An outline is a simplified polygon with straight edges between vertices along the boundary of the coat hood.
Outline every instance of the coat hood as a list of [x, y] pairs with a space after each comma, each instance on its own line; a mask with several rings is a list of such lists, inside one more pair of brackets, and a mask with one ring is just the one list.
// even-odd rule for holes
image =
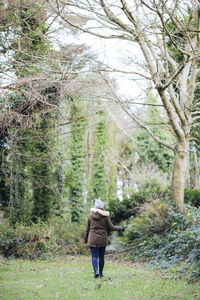
[[105, 216], [109, 216], [111, 214], [107, 211], [106, 211], [96, 208], [92, 208], [91, 207], [90, 212], [94, 214], [92, 215], [96, 218], [94, 219], [99, 219]]

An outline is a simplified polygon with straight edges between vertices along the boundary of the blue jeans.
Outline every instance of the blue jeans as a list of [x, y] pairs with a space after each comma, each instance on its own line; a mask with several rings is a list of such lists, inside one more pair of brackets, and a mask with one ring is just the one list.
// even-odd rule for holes
[[92, 259], [92, 263], [95, 275], [96, 274], [98, 274], [98, 257], [99, 259], [99, 275], [102, 276], [103, 274], [102, 275], [104, 264], [104, 259], [105, 251], [106, 247], [90, 247], [91, 251]]

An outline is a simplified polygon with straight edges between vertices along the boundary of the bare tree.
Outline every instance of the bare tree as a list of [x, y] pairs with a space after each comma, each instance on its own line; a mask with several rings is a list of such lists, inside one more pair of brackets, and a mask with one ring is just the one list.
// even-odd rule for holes
[[[179, 207], [183, 205], [185, 180], [189, 147], [191, 126], [200, 120], [200, 103], [199, 96], [196, 95], [196, 88], [200, 73], [200, 13], [199, 0], [190, 0], [186, 1], [176, 0], [135, 0], [131, 1], [127, 0], [56, 0], [47, 1], [59, 17], [69, 25], [78, 30], [106, 39], [115, 39], [124, 40], [138, 45], [143, 58], [143, 62], [140, 61], [132, 73], [145, 79], [150, 81], [159, 96], [167, 115], [169, 123], [175, 139], [175, 145], [169, 144], [156, 136], [152, 131], [128, 106], [123, 104], [118, 100], [119, 103], [130, 117], [150, 134], [155, 141], [171, 149], [174, 153], [174, 163], [172, 179], [172, 197]], [[73, 21], [77, 16], [83, 20], [83, 26]]]

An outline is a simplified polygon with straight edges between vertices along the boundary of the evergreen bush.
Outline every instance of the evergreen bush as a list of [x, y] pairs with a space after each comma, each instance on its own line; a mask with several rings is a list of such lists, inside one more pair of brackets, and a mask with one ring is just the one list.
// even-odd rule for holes
[[41, 257], [55, 250], [56, 246], [56, 241], [51, 228], [45, 223], [40, 222], [37, 224], [33, 224], [30, 226], [25, 226], [21, 224], [16, 224], [15, 229], [7, 225], [3, 224], [0, 225], [1, 236], [0, 239], [0, 255], [1, 255], [7, 258], [20, 258], [33, 259]]
[[200, 275], [199, 273], [200, 245], [200, 211], [196, 208], [185, 204], [185, 211], [182, 213], [176, 209], [175, 204], [170, 201], [166, 202], [162, 200], [155, 200], [143, 205], [138, 214], [130, 223], [123, 238], [123, 240], [125, 247], [130, 249], [129, 258], [135, 260], [140, 260], [147, 261], [151, 264], [155, 265], [157, 264], [161, 267], [165, 268], [180, 262], [187, 261], [187, 269], [192, 269], [193, 267], [192, 274], [193, 278], [198, 279]]
[[52, 225], [54, 236], [56, 240], [56, 244], [57, 246], [56, 250], [57, 254], [64, 255], [84, 254], [88, 254], [88, 248], [84, 242], [85, 223], [65, 222], [63, 218], [55, 218], [55, 216], [52, 220]]
[[137, 214], [139, 208], [149, 199], [165, 198], [169, 197], [169, 188], [162, 190], [162, 189], [159, 185], [147, 183], [143, 189], [137, 192], [132, 193], [129, 197], [124, 197], [123, 202], [118, 199], [111, 200], [108, 205], [107, 208], [110, 212], [111, 219], [114, 224], [118, 224], [122, 221], [126, 220], [133, 216]]
[[7, 222], [0, 222], [0, 230], [1, 234], [0, 239], [0, 255], [8, 259], [15, 258], [29, 259], [44, 258], [48, 255], [65, 255], [84, 254], [88, 254], [88, 248], [84, 242], [84, 238], [85, 224], [80, 224], [72, 222], [68, 222], [61, 217], [55, 217], [50, 219], [49, 223], [39, 222], [37, 224], [33, 223], [31, 226], [27, 226], [17, 223], [15, 227], [11, 227]]
[[200, 208], [200, 190], [196, 189], [187, 189], [187, 187], [184, 191], [184, 199], [185, 203], [191, 204], [192, 205], [198, 208], [199, 206]]

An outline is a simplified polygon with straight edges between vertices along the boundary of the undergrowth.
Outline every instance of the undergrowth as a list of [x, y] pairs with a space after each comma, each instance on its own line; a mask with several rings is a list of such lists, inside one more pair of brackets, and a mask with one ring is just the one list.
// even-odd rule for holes
[[44, 223], [39, 223], [37, 224], [32, 224], [31, 226], [27, 226], [20, 224], [16, 224], [15, 228], [8, 225], [0, 224], [0, 230], [1, 234], [0, 239], [0, 253], [3, 257], [11, 259], [12, 258], [22, 258], [33, 259], [39, 257], [44, 257], [44, 255], [50, 252], [55, 249], [56, 243], [54, 235], [51, 227]]
[[135, 218], [130, 221], [123, 238], [124, 247], [132, 249], [129, 253], [128, 258], [135, 261], [145, 261], [154, 266], [158, 266], [160, 268], [167, 268], [181, 262], [185, 262], [187, 263], [182, 271], [182, 273], [190, 274], [190, 280], [200, 280], [200, 210], [186, 204], [183, 213], [177, 210], [173, 202], [169, 201], [167, 202], [160, 200], [154, 200], [143, 205]]
[[88, 248], [84, 243], [83, 237], [84, 233], [84, 228], [83, 224], [78, 224], [67, 222], [60, 218], [55, 218], [49, 223], [41, 222], [27, 226], [20, 224], [15, 224], [14, 228], [7, 223], [5, 225], [4, 223], [0, 224], [0, 255], [8, 259], [17, 258], [29, 259], [42, 258], [46, 258], [53, 255], [59, 255], [88, 254]]

